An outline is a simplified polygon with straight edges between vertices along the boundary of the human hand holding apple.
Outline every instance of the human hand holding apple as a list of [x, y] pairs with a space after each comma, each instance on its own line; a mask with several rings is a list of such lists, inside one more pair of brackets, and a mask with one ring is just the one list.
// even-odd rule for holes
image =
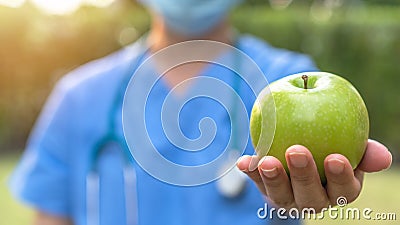
[[[374, 141], [368, 141], [368, 116], [365, 105], [360, 96], [351, 84], [342, 78], [328, 73], [315, 72], [292, 75], [272, 83], [269, 88], [271, 92], [264, 92], [258, 98], [253, 109], [251, 121], [251, 133], [253, 142], [259, 156], [244, 156], [238, 162], [238, 168], [248, 174], [258, 186], [262, 193], [266, 194], [277, 206], [287, 208], [298, 207], [296, 208], [312, 207], [318, 211], [329, 204], [335, 204], [337, 197], [344, 196], [350, 201], [354, 200], [360, 192], [364, 172], [375, 172], [389, 167], [391, 163], [391, 154], [384, 145]], [[272, 95], [275, 100], [276, 113], [271, 113], [271, 105]], [[267, 135], [272, 135], [276, 126], [274, 138]], [[276, 115], [276, 124], [273, 117], [269, 115]], [[289, 177], [284, 169], [291, 173]]]
[[369, 129], [369, 122], [367, 109], [361, 97], [354, 87], [346, 80], [336, 75], [322, 72], [307, 72], [288, 76], [273, 83], [259, 95], [253, 107], [250, 122], [251, 137], [256, 151], [259, 156], [270, 155], [279, 159], [287, 170], [285, 155], [286, 149], [293, 145], [298, 144], [305, 146], [310, 150], [315, 160], [322, 183], [326, 182], [324, 171], [324, 160], [329, 154], [338, 153], [347, 157], [354, 169], [361, 160], [367, 144]]

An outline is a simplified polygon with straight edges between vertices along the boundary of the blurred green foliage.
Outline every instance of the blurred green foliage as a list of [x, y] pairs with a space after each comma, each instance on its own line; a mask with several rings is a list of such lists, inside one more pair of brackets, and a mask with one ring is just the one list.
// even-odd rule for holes
[[252, 5], [263, 5], [267, 2], [274, 4], [282, 4], [289, 3], [292, 5], [312, 5], [313, 3], [332, 4], [353, 5], [400, 5], [400, 1], [398, 0], [245, 0], [245, 4]]
[[133, 1], [121, 1], [106, 9], [84, 7], [72, 15], [58, 16], [45, 15], [27, 3], [23, 7], [16, 9], [0, 7], [0, 151], [22, 151], [30, 130], [43, 104], [56, 81], [64, 74], [84, 63], [112, 52], [126, 44], [133, 41], [148, 29], [149, 17], [143, 9], [137, 7]]
[[321, 70], [336, 73], [348, 79], [359, 91], [365, 100], [370, 116], [370, 136], [388, 145], [391, 150], [398, 156], [400, 148], [400, 91], [399, 87], [400, 77], [400, 7], [392, 7], [347, 8], [333, 11], [330, 18], [327, 18], [323, 8], [311, 13], [309, 9], [290, 8], [283, 11], [273, 11], [267, 8], [257, 7], [247, 7], [236, 11], [232, 16], [234, 23], [239, 30], [257, 35], [276, 46], [306, 53], [312, 56]]
[[400, 1], [398, 0], [363, 0], [367, 3], [370, 4], [374, 4], [389, 5], [400, 5]]
[[[310, 54], [315, 60], [321, 70], [332, 72], [344, 76], [354, 84], [364, 98], [370, 113], [371, 127], [371, 137], [383, 142], [394, 151], [400, 149], [400, 90], [397, 86], [400, 82], [400, 7], [359, 7], [352, 6], [332, 9], [321, 7], [290, 7], [284, 10], [273, 10], [267, 6], [249, 4], [239, 8], [232, 13], [231, 19], [239, 31], [256, 35], [276, 46]], [[18, 9], [0, 8], [0, 151], [22, 149], [30, 129], [54, 83], [64, 74], [83, 63], [102, 56], [132, 42], [148, 29], [149, 15], [131, 1], [122, 1], [106, 9], [83, 8], [74, 14], [67, 16], [50, 16], [42, 14], [28, 5]]]

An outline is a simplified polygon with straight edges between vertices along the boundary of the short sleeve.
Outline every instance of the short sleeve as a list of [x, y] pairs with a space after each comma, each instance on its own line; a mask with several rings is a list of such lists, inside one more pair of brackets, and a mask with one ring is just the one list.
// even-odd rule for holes
[[39, 210], [56, 215], [67, 216], [69, 212], [68, 194], [69, 190], [69, 174], [68, 143], [69, 135], [73, 121], [73, 114], [70, 100], [66, 94], [66, 83], [65, 79], [57, 84], [47, 101], [39, 118], [29, 138], [25, 152], [11, 177], [9, 185], [11, 192], [18, 198], [24, 202]]
[[311, 58], [307, 55], [291, 51], [284, 49], [274, 47], [270, 45], [266, 42], [251, 35], [243, 35], [240, 42], [240, 46], [243, 51], [253, 59], [255, 63], [259, 66], [261, 70], [266, 77], [269, 83], [270, 83], [286, 76], [297, 73], [304, 72], [318, 71], [317, 67]]
[[277, 54], [274, 59], [268, 67], [263, 67], [264, 73], [268, 78], [271, 82], [292, 74], [304, 72], [318, 71], [318, 70], [312, 59], [308, 56], [303, 54], [287, 51], [282, 51], [281, 49], [281, 54]]

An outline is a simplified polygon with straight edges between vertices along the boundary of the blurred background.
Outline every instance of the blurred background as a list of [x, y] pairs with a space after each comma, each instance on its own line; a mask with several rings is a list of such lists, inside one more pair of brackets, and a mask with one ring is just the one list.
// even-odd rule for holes
[[[253, 34], [268, 41], [275, 46], [305, 53], [311, 55], [321, 70], [335, 73], [345, 77], [352, 82], [364, 98], [370, 114], [371, 129], [370, 136], [386, 144], [394, 155], [394, 164], [391, 169], [381, 173], [368, 175], [362, 197], [355, 202], [355, 206], [371, 208], [383, 212], [396, 212], [400, 218], [400, 195], [396, 189], [400, 184], [400, 171], [398, 167], [400, 153], [400, 0], [247, 0], [243, 5], [233, 11], [230, 18], [240, 32]], [[10, 195], [6, 187], [7, 179], [24, 148], [26, 140], [38, 114], [54, 84], [61, 76], [84, 63], [108, 54], [133, 42], [147, 31], [150, 22], [148, 14], [134, 0], [0, 0], [0, 224], [27, 224], [32, 216], [30, 210], [16, 202]], [[383, 224], [397, 224], [396, 221], [379, 221]], [[343, 224], [356, 224], [360, 221], [344, 221]], [[310, 224], [320, 224], [322, 221], [306, 221]], [[329, 224], [336, 221], [324, 221]], [[361, 221], [363, 225], [368, 221]]]

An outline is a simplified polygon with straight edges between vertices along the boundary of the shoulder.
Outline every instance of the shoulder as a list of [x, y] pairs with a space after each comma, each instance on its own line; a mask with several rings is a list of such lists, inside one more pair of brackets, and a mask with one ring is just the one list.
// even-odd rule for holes
[[35, 128], [31, 135], [30, 142], [40, 139], [47, 134], [56, 132], [48, 132], [48, 130], [56, 130], [61, 128], [64, 135], [68, 130], [73, 135], [77, 135], [75, 127], [80, 127], [82, 131], [93, 124], [97, 124], [97, 126], [103, 126], [98, 122], [105, 118], [117, 95], [125, 90], [118, 91], [122, 82], [124, 82], [126, 77], [130, 78], [130, 70], [141, 50], [141, 46], [136, 43], [109, 55], [85, 64], [67, 74], [58, 81], [47, 100], [36, 123]]
[[267, 78], [271, 82], [281, 78], [288, 75], [296, 73], [310, 71], [314, 71], [318, 70], [313, 61], [308, 55], [303, 54], [272, 46], [263, 40], [262, 40], [251, 35], [242, 35], [239, 39], [238, 47], [252, 59], [256, 63]]
[[104, 92], [111, 89], [120, 84], [123, 78], [131, 75], [129, 73], [136, 59], [142, 52], [142, 46], [139, 41], [101, 58], [89, 62], [75, 69], [61, 78], [54, 89], [57, 91], [63, 92], [66, 94], [72, 94], [82, 97], [88, 94], [89, 89], [92, 94]]

